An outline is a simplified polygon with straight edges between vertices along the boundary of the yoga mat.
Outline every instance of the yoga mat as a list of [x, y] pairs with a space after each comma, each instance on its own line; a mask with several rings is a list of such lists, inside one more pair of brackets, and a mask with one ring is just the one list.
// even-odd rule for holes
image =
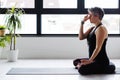
[[120, 68], [116, 68], [115, 73], [116, 74], [120, 74]]
[[[13, 68], [9, 70], [7, 74], [8, 75], [79, 75], [78, 70], [74, 68]], [[120, 68], [116, 68], [115, 74], [120, 74]]]
[[79, 75], [78, 70], [77, 70], [74, 68], [13, 68], [9, 70], [7, 74], [8, 75]]

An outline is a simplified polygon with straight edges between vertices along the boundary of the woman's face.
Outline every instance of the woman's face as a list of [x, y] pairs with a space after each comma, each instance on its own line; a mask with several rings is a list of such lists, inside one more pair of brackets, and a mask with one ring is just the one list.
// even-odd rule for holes
[[98, 16], [96, 16], [91, 12], [87, 13], [89, 14], [89, 18], [91, 23], [96, 23], [97, 19], [98, 21]]

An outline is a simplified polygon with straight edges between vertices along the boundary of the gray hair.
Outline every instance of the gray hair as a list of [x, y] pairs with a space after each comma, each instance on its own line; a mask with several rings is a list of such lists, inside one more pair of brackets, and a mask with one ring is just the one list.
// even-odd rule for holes
[[87, 10], [91, 12], [96, 16], [99, 16], [99, 18], [101, 21], [104, 15], [104, 10], [102, 8], [96, 7], [94, 7]]

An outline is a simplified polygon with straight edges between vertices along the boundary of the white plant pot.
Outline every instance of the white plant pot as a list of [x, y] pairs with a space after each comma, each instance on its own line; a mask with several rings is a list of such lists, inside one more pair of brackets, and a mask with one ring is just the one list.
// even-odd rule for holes
[[8, 53], [8, 57], [7, 57], [9, 62], [13, 62], [17, 61], [18, 57], [19, 50], [17, 49], [15, 50], [9, 50]]

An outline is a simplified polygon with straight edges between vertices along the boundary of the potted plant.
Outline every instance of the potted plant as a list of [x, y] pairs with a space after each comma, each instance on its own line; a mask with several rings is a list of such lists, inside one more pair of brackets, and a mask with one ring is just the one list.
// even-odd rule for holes
[[6, 26], [2, 25], [0, 25], [0, 37], [2, 37], [6, 34], [5, 33]]
[[10, 44], [10, 50], [8, 56], [8, 61], [17, 61], [18, 51], [18, 49], [16, 49], [16, 40], [17, 34], [16, 33], [16, 29], [20, 29], [21, 27], [21, 25], [20, 16], [25, 13], [23, 9], [21, 8], [15, 8], [15, 6], [13, 6], [13, 7], [8, 9], [6, 13], [7, 13], [6, 19], [5, 24], [6, 22], [6, 27], [8, 28], [9, 34], [11, 39], [9, 40], [11, 41]]

